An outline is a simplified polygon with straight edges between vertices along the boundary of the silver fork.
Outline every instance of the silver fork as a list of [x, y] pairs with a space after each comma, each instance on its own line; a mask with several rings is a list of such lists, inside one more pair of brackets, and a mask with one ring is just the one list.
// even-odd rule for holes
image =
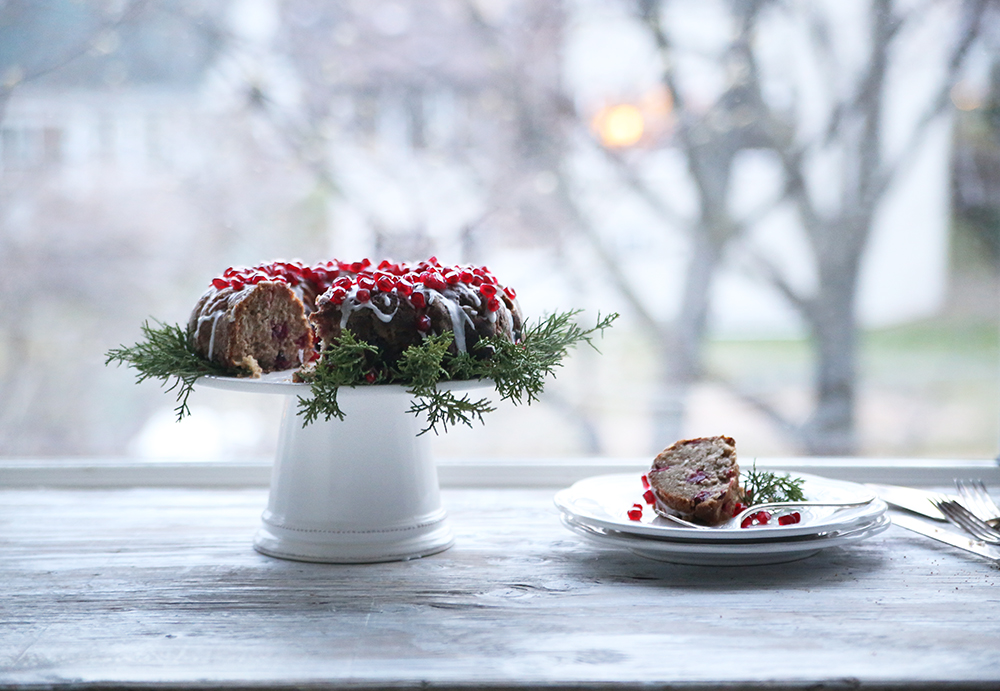
[[955, 483], [964, 504], [970, 511], [994, 528], [1000, 528], [1000, 509], [991, 498], [982, 480], [956, 480]]
[[970, 511], [961, 503], [951, 500], [933, 500], [932, 503], [953, 523], [981, 541], [991, 544], [1000, 545], [1000, 532], [992, 527]]

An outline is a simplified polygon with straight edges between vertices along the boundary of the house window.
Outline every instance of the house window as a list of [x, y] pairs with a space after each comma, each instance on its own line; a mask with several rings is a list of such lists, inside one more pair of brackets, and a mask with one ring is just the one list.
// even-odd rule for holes
[[[731, 434], [745, 456], [832, 455], [993, 458], [1000, 443], [1000, 213], [1000, 74], [993, 6], [863, 4], [658, 2], [474, 3], [460, 11], [442, 0], [413, 13], [364, 3], [262, 2], [223, 10], [212, 3], [152, 0], [119, 17], [90, 4], [66, 19], [42, 5], [0, 4], [0, 47], [0, 69], [0, 392], [0, 439], [0, 456], [240, 457], [273, 454], [281, 405], [276, 399], [196, 390], [190, 419], [174, 423], [174, 399], [149, 382], [135, 387], [133, 373], [101, 365], [107, 349], [135, 341], [146, 318], [184, 325], [197, 298], [223, 269], [277, 258], [426, 259], [487, 265], [514, 287], [528, 316], [582, 308], [584, 321], [614, 310], [623, 316], [598, 344], [574, 353], [535, 406], [502, 406], [482, 427], [460, 428], [432, 441], [441, 456], [648, 456], [680, 436]], [[56, 275], [57, 290], [37, 290], [37, 277]], [[4, 41], [13, 31], [35, 40]]]

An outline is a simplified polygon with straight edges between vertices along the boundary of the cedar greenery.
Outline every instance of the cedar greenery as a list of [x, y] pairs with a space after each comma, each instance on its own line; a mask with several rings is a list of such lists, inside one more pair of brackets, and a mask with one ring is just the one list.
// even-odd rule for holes
[[[525, 324], [520, 342], [514, 344], [498, 336], [480, 340], [472, 353], [454, 353], [448, 350], [454, 339], [451, 332], [429, 337], [406, 350], [396, 364], [384, 363], [377, 348], [345, 331], [336, 343], [328, 345], [316, 365], [300, 374], [310, 385], [310, 395], [299, 397], [299, 412], [305, 425], [320, 419], [345, 418], [337, 399], [339, 388], [379, 384], [405, 385], [413, 399], [409, 412], [426, 416], [427, 425], [420, 433], [444, 431], [459, 424], [472, 425], [494, 409], [488, 398], [473, 399], [467, 393], [460, 396], [439, 384], [450, 381], [491, 380], [501, 399], [517, 403], [536, 401], [543, 390], [545, 377], [553, 376], [571, 347], [583, 342], [593, 347], [592, 337], [610, 327], [619, 315], [598, 316], [596, 326], [585, 330], [575, 322], [578, 310], [554, 314], [533, 325]], [[168, 382], [175, 380], [167, 390], [177, 389], [178, 420], [190, 414], [187, 401], [197, 379], [206, 375], [232, 375], [227, 370], [196, 355], [184, 328], [159, 323], [155, 329], [147, 322], [141, 327], [146, 341], [108, 351], [106, 363], [128, 364], [138, 370], [138, 383], [151, 378]]]
[[802, 489], [803, 479], [778, 474], [768, 471], [758, 471], [755, 460], [752, 469], [745, 472], [743, 483], [745, 501], [746, 505], [779, 502], [803, 501], [805, 497]]
[[178, 406], [175, 410], [179, 421], [189, 414], [188, 399], [193, 390], [195, 382], [202, 376], [211, 375], [223, 376], [233, 374], [221, 366], [204, 359], [195, 353], [185, 329], [177, 325], [167, 325], [157, 321], [154, 328], [147, 320], [141, 327], [145, 340], [132, 346], [113, 349], [107, 352], [105, 366], [117, 361], [118, 366], [126, 363], [138, 371], [137, 384], [149, 379], [160, 379], [165, 386], [174, 380], [165, 390], [172, 391], [176, 389]]
[[299, 398], [300, 412], [307, 424], [321, 417], [343, 419], [344, 415], [337, 402], [336, 393], [340, 386], [357, 386], [369, 383], [387, 383], [404, 385], [413, 398], [410, 413], [426, 415], [427, 425], [420, 433], [444, 431], [458, 424], [472, 425], [494, 409], [488, 398], [473, 399], [467, 394], [460, 396], [437, 384], [450, 381], [491, 380], [502, 400], [518, 403], [536, 401], [543, 390], [545, 377], [554, 374], [571, 347], [583, 342], [593, 346], [592, 338], [611, 326], [618, 315], [599, 316], [596, 325], [588, 330], [575, 323], [576, 310], [552, 315], [534, 325], [525, 325], [520, 342], [514, 343], [500, 337], [483, 338], [471, 353], [452, 353], [449, 349], [454, 336], [449, 332], [427, 338], [420, 344], [409, 347], [394, 366], [382, 362], [376, 349], [360, 342], [349, 332], [344, 332], [337, 343], [328, 345], [316, 367], [303, 375], [312, 384], [311, 396]]

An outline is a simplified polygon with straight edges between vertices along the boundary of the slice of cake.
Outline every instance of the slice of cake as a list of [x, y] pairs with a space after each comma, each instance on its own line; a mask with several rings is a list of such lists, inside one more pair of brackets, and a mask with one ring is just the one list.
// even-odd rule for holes
[[688, 518], [705, 525], [716, 525], [730, 519], [741, 494], [735, 442], [731, 437], [717, 436], [683, 440], [676, 442], [657, 455], [647, 476], [659, 502]]

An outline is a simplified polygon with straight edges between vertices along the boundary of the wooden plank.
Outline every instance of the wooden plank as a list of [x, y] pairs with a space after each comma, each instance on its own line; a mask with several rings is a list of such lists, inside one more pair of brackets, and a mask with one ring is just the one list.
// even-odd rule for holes
[[996, 617], [998, 570], [988, 563], [896, 528], [867, 541], [780, 566], [711, 568], [663, 564], [584, 542], [561, 526], [548, 490], [445, 490], [444, 497], [457, 538], [456, 547], [427, 559], [376, 565], [325, 565], [276, 560], [255, 553], [250, 544], [267, 497], [263, 489], [153, 489], [101, 490], [0, 490], [0, 688], [27, 688], [153, 685], [160, 687], [309, 687], [604, 686], [620, 688], [678, 684], [687, 688], [776, 684], [784, 687], [934, 685], [990, 688], [1000, 683], [1000, 617]]

